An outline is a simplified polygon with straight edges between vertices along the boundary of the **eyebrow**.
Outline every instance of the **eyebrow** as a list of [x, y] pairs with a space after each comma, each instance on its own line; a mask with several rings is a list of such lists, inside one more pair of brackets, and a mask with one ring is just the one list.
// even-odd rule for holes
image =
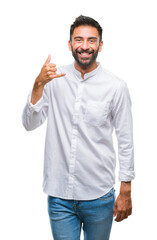
[[[99, 38], [95, 37], [90, 37], [87, 39], [91, 40], [89, 39], [93, 39], [97, 40]], [[83, 37], [81, 36], [75, 36], [74, 39], [80, 38], [83, 39]]]

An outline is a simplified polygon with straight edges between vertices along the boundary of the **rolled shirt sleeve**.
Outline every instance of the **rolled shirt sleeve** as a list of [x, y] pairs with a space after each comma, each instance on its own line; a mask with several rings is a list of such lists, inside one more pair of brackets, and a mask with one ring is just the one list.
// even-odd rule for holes
[[119, 181], [123, 181], [127, 182], [132, 180], [135, 176], [134, 167], [134, 154], [133, 133], [133, 125], [131, 109], [131, 101], [129, 92], [126, 83], [122, 80], [118, 89], [115, 94], [113, 102], [113, 109], [112, 113], [113, 117], [113, 122], [115, 129], [117, 139], [118, 143], [118, 148], [119, 170]]
[[44, 88], [42, 97], [39, 99], [37, 103], [33, 105], [31, 102], [31, 99], [32, 91], [30, 92], [28, 96], [26, 105], [23, 111], [22, 118], [22, 122], [26, 130], [30, 131], [33, 130], [41, 125], [45, 120], [47, 116], [48, 112], [48, 100], [47, 87], [45, 86]]

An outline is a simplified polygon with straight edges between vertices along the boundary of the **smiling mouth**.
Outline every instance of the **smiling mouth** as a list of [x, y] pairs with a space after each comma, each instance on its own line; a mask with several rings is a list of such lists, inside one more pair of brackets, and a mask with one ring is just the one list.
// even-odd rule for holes
[[88, 56], [92, 53], [78, 53], [82, 56]]
[[79, 53], [79, 55], [83, 58], [88, 58], [90, 55], [90, 53]]
[[88, 58], [93, 52], [77, 52], [79, 55], [80, 56], [84, 58]]

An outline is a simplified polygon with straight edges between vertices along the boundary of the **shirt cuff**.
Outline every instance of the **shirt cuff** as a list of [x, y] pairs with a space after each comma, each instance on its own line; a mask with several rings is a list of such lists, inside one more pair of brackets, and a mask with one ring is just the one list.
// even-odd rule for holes
[[128, 171], [126, 172], [119, 172], [119, 181], [123, 182], [127, 182], [132, 181], [135, 177], [135, 172], [133, 171]]
[[42, 108], [44, 100], [43, 102], [43, 96], [38, 100], [36, 104], [32, 104], [31, 101], [32, 91], [31, 91], [28, 96], [27, 100], [28, 106], [30, 112], [39, 112]]

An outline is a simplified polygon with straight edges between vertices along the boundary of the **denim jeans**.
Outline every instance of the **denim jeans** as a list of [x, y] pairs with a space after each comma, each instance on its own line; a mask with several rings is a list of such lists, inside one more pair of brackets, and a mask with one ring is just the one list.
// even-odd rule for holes
[[111, 191], [103, 196], [97, 199], [93, 200], [67, 200], [55, 197], [48, 196], [48, 210], [50, 221], [52, 233], [54, 240], [80, 240], [81, 227], [83, 226], [84, 236], [84, 240], [109, 240], [110, 234], [113, 218], [113, 211], [115, 199], [114, 189], [111, 189]]

